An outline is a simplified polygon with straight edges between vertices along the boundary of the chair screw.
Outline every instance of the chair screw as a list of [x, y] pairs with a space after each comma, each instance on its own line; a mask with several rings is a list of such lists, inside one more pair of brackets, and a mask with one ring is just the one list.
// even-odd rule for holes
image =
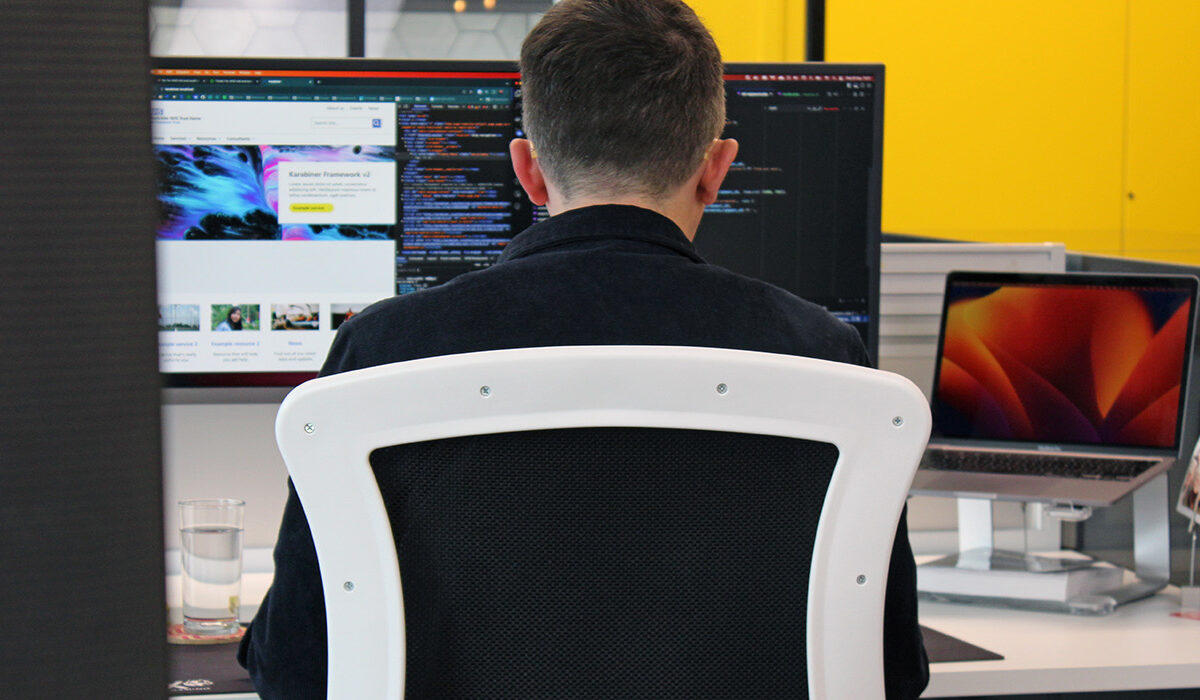
[[480, 387], [479, 392], [481, 396], [485, 397], [489, 397], [491, 393], [491, 388], [487, 385]]
[[867, 581], [867, 577], [864, 575], [858, 575], [856, 578], [856, 583], [861, 586], [861, 585], [865, 585]]
[[315, 432], [315, 428], [314, 424], [310, 423], [306, 423], [303, 428], [306, 433], [311, 434]]
[[343, 583], [343, 588], [348, 592], [352, 592], [355, 588], [355, 584], [351, 581], [347, 581]]
[[901, 416], [897, 416], [892, 419], [892, 423], [895, 427], [899, 427], [903, 425], [904, 420]]
[[725, 395], [728, 391], [728, 386], [724, 383], [719, 383], [716, 388], [716, 390], [719, 395]]

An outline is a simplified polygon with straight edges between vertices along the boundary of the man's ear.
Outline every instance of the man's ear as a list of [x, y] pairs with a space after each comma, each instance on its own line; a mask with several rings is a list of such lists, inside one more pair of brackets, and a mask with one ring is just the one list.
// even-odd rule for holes
[[541, 170], [532, 144], [529, 140], [521, 138], [511, 140], [509, 149], [514, 171], [519, 181], [533, 205], [545, 205], [548, 200], [548, 191], [544, 176]]
[[718, 196], [720, 187], [738, 151], [738, 143], [733, 139], [715, 139], [707, 156], [702, 165], [700, 177], [697, 186], [697, 199], [707, 206], [715, 202]]

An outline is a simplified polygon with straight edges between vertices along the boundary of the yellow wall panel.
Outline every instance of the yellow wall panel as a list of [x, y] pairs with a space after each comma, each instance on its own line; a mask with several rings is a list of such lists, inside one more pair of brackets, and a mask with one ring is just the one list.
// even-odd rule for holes
[[805, 0], [786, 0], [783, 19], [783, 30], [785, 31], [782, 61], [799, 62], [805, 60], [806, 44], [806, 13], [807, 9]]
[[778, 62], [784, 60], [788, 35], [787, 20], [789, 3], [795, 0], [751, 0], [747, 1], [713, 0], [688, 0], [688, 4], [693, 8], [713, 34], [725, 61], [739, 61]]
[[1127, 192], [1134, 196], [1125, 200], [1125, 248], [1128, 254], [1142, 257], [1147, 250], [1158, 258], [1158, 251], [1190, 251], [1191, 263], [1200, 263], [1200, 73], [1200, 3], [1195, 0], [1134, 0], [1130, 5], [1129, 98], [1126, 181]]
[[887, 64], [883, 225], [886, 231], [985, 241], [1062, 241], [1075, 250], [1112, 253], [1121, 251], [1125, 19], [1125, 0], [1011, 0], [1000, 4], [941, 0], [901, 3], [879, 0], [827, 0], [827, 60], [877, 62]]

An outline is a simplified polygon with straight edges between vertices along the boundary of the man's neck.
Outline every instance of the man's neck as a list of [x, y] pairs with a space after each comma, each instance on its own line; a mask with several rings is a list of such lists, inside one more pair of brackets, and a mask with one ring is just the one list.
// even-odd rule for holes
[[566, 200], [552, 195], [547, 202], [547, 209], [551, 216], [568, 211], [590, 206], [607, 205], [625, 205], [634, 206], [654, 211], [672, 220], [683, 232], [689, 241], [694, 239], [703, 208], [695, 211], [696, 207], [681, 206], [682, 202], [676, 201], [674, 197], [661, 200], [630, 194], [601, 197], [577, 197]]

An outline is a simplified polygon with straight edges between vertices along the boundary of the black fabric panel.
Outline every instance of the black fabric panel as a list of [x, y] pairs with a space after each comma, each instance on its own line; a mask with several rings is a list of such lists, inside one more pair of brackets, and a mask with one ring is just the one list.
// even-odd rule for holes
[[466, 437], [377, 449], [371, 459], [395, 531], [404, 592], [408, 648], [407, 698], [743, 698], [806, 697], [805, 646], [807, 584], [812, 542], [838, 450], [833, 445], [774, 437], [698, 431], [621, 428], [588, 428]]
[[4, 0], [0, 5], [0, 297], [0, 561], [0, 696], [7, 698], [149, 698], [165, 696], [165, 625], [154, 252], [154, 197], [147, 95], [147, 7], [138, 1]]

